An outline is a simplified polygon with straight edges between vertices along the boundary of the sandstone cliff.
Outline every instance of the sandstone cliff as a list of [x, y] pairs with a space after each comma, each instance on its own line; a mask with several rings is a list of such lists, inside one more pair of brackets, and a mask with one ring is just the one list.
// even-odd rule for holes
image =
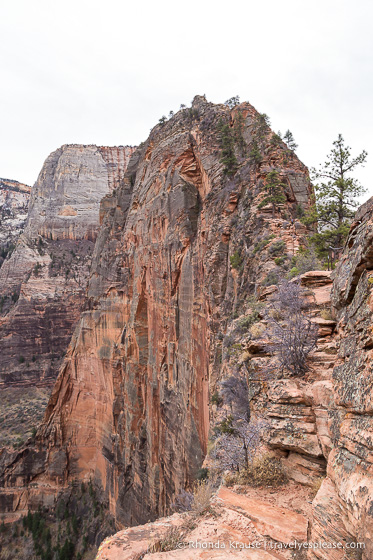
[[[367, 560], [373, 556], [373, 512], [372, 407], [372, 325], [373, 213], [373, 198], [359, 209], [352, 225], [345, 249], [334, 275], [332, 298], [334, 311], [338, 320], [337, 330], [338, 360], [332, 374], [332, 390], [326, 398], [327, 406], [325, 410], [327, 434], [332, 446], [328, 459], [327, 477], [323, 483], [314, 501], [314, 516], [311, 536], [313, 540], [345, 540], [365, 543], [365, 549], [360, 557]], [[333, 556], [319, 551], [316, 558], [344, 559], [342, 551], [334, 551]]]
[[78, 319], [85, 295], [94, 244], [100, 221], [99, 211], [101, 199], [120, 184], [134, 148], [127, 147], [111, 148], [75, 145], [64, 145], [47, 158], [32, 192], [25, 229], [18, 241], [14, 251], [4, 262], [0, 270], [0, 294], [1, 300], [0, 333], [0, 382], [8, 384], [56, 377], [63, 356], [70, 340], [73, 326]]
[[26, 221], [31, 188], [28, 186], [19, 182], [0, 178], [0, 268], [8, 253], [12, 250], [19, 236], [23, 231]]
[[[132, 157], [122, 186], [102, 203], [103, 224], [95, 246], [87, 302], [74, 334], [35, 443], [18, 453], [0, 455], [1, 511], [20, 511], [41, 503], [52, 504], [55, 494], [72, 479], [93, 479], [101, 486], [111, 511], [119, 521], [132, 524], [153, 519], [167, 511], [176, 494], [194, 477], [206, 453], [209, 428], [209, 394], [222, 374], [222, 341], [230, 323], [247, 307], [250, 294], [261, 292], [276, 281], [278, 268], [270, 248], [281, 246], [291, 257], [304, 240], [306, 230], [297, 217], [307, 206], [311, 192], [307, 169], [284, 144], [271, 142], [273, 133], [267, 128], [261, 134], [261, 159], [254, 161], [251, 155], [259, 115], [251, 105], [244, 103], [235, 108], [207, 103], [203, 97], [195, 97], [192, 108], [182, 110], [165, 124], [155, 126], [147, 140]], [[53, 240], [74, 237], [81, 228], [64, 225], [74, 207], [67, 199], [64, 212], [52, 227], [47, 214], [35, 222], [38, 234], [52, 233]], [[281, 178], [284, 202], [276, 206], [263, 202], [268, 172], [275, 169]], [[222, 163], [222, 136], [220, 123], [228, 124], [225, 140], [235, 145], [236, 163], [234, 169]]]

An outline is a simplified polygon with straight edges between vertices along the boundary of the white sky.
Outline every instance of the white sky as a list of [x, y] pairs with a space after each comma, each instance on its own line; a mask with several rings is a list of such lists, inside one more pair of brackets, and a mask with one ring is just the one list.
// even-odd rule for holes
[[260, 111], [269, 114], [274, 131], [291, 129], [299, 146], [298, 155], [308, 167], [323, 162], [340, 131], [355, 154], [366, 148], [369, 162], [357, 175], [373, 196], [373, 145], [372, 90], [373, 2], [366, 0], [314, 0], [310, 2], [295, 0], [168, 1], [70, 0], [55, 2], [48, 0], [2, 0], [0, 10], [0, 176], [33, 184], [47, 155], [64, 143], [93, 143], [99, 145], [135, 145], [143, 141], [162, 115], [178, 109], [181, 103], [189, 104], [195, 94], [206, 94], [208, 101], [223, 102], [234, 95], [250, 102]]

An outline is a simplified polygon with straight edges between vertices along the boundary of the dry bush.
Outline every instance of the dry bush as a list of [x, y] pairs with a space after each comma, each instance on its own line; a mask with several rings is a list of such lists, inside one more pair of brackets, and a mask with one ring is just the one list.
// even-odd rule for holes
[[287, 478], [280, 460], [269, 455], [265, 455], [260, 457], [254, 458], [253, 462], [249, 466], [249, 467], [242, 471], [237, 478], [237, 482], [243, 484], [247, 484], [251, 486], [266, 486], [277, 487], [287, 483]]
[[333, 320], [332, 314], [330, 309], [325, 308], [323, 309], [322, 309], [320, 313], [320, 317], [325, 320]]
[[208, 480], [202, 480], [195, 483], [193, 494], [193, 502], [191, 508], [192, 512], [197, 515], [201, 515], [207, 511], [210, 507], [212, 498], [214, 493], [214, 487], [212, 481]]
[[264, 325], [261, 323], [257, 323], [253, 325], [252, 325], [249, 330], [253, 338], [259, 338], [264, 332], [266, 330]]
[[164, 552], [171, 551], [177, 549], [178, 545], [183, 539], [183, 535], [181, 529], [178, 527], [171, 527], [165, 534], [161, 540], [156, 543], [156, 545], [148, 552]]
[[[275, 295], [272, 300], [271, 308], [272, 312], [268, 317], [270, 335], [272, 340], [271, 349], [275, 355], [280, 367], [286, 369], [291, 375], [301, 377], [308, 371], [307, 358], [309, 354], [316, 346], [318, 334], [318, 328], [307, 311], [304, 297], [304, 291], [298, 282], [292, 282], [284, 281], [280, 285]], [[278, 312], [279, 319], [273, 311]]]
[[324, 477], [319, 477], [314, 480], [312, 485], [311, 488], [311, 497], [314, 498], [319, 490], [324, 479]]

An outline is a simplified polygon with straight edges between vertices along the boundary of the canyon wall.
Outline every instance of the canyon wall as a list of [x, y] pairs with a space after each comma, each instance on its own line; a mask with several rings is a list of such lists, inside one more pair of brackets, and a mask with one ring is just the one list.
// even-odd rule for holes
[[[55, 379], [72, 334], [73, 326], [78, 319], [85, 295], [94, 245], [100, 221], [100, 200], [119, 185], [125, 172], [133, 148], [126, 147], [112, 148], [76, 145], [64, 145], [47, 158], [32, 191], [25, 228], [13, 252], [7, 256], [0, 269], [0, 292], [1, 304], [0, 327], [0, 382], [5, 384]], [[29, 195], [27, 188], [23, 196]], [[4, 233], [3, 222], [0, 229]]]
[[[308, 230], [297, 219], [308, 206], [311, 192], [307, 169], [281, 141], [273, 142], [274, 135], [267, 126], [261, 134], [261, 159], [255, 161], [251, 154], [259, 115], [249, 103], [233, 107], [208, 103], [204, 97], [196, 97], [191, 108], [182, 110], [167, 122], [156, 126], [145, 143], [132, 156], [123, 184], [101, 203], [102, 224], [93, 255], [88, 296], [35, 441], [19, 452], [0, 454], [0, 506], [2, 511], [23, 511], [41, 503], [52, 504], [56, 493], [74, 479], [93, 480], [101, 486], [111, 511], [121, 523], [132, 524], [147, 521], [165, 513], [178, 493], [196, 474], [206, 453], [209, 429], [209, 395], [222, 374], [222, 343], [228, 326], [247, 306], [249, 297], [267, 287], [279, 268], [270, 252], [257, 250], [279, 242], [291, 256], [304, 241]], [[275, 169], [281, 179], [284, 200], [276, 206], [264, 201], [268, 173]], [[234, 148], [237, 160], [234, 169], [222, 163], [222, 145], [227, 140]], [[47, 226], [54, 239], [74, 234], [79, 228], [65, 228], [63, 218], [54, 226]], [[46, 217], [37, 221], [37, 230], [45, 235]]]
[[0, 178], [0, 267], [6, 257], [12, 250], [19, 236], [23, 231], [26, 221], [29, 202], [30, 197], [31, 187], [16, 181]]
[[[339, 350], [336, 363], [332, 373], [332, 390], [327, 398], [328, 403], [325, 424], [332, 447], [328, 458], [327, 475], [314, 501], [314, 511], [311, 540], [359, 542], [366, 544], [362, 555], [355, 557], [368, 560], [373, 554], [373, 452], [372, 363], [373, 341], [372, 334], [373, 314], [373, 200], [372, 198], [357, 211], [344, 251], [334, 274], [332, 297], [333, 306], [337, 321], [336, 343]], [[342, 551], [320, 551], [312, 557], [337, 560], [344, 558]]]

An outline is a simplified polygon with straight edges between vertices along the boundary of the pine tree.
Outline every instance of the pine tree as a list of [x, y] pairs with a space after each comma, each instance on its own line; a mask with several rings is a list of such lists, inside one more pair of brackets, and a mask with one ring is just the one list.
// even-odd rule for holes
[[281, 182], [278, 171], [274, 170], [267, 174], [266, 179], [265, 186], [264, 186], [266, 195], [259, 205], [259, 209], [265, 206], [270, 203], [272, 206], [273, 216], [278, 209], [279, 209], [279, 205], [285, 202], [286, 198], [283, 191], [286, 187], [285, 183]]
[[288, 129], [284, 135], [283, 138], [284, 142], [286, 143], [288, 147], [291, 151], [295, 152], [298, 147], [298, 144], [296, 144], [294, 137], [290, 130]]
[[235, 142], [242, 152], [243, 152], [246, 146], [246, 143], [243, 135], [245, 123], [245, 120], [242, 111], [238, 110], [238, 111], [235, 117], [233, 129], [234, 139]]
[[224, 173], [227, 175], [233, 175], [237, 170], [238, 164], [234, 149], [234, 137], [231, 129], [229, 125], [221, 120], [219, 123], [218, 127], [220, 134], [220, 139], [222, 152], [220, 161], [224, 164]]
[[337, 248], [342, 247], [346, 239], [353, 216], [359, 204], [358, 198], [367, 191], [351, 174], [357, 167], [365, 163], [368, 153], [364, 150], [356, 157], [351, 157], [351, 148], [345, 145], [344, 137], [339, 133], [337, 140], [333, 142], [333, 147], [324, 164], [318, 169], [312, 169], [312, 180], [319, 181], [315, 185], [316, 200], [313, 206], [302, 221], [308, 225], [314, 223], [318, 225], [318, 231], [312, 239], [320, 256], [326, 256], [330, 247]]

